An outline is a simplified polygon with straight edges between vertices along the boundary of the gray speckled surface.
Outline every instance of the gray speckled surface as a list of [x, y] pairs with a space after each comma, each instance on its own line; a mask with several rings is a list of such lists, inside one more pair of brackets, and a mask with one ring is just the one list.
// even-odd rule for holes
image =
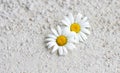
[[[0, 73], [120, 73], [120, 0], [0, 0]], [[81, 43], [76, 45], [78, 49], [75, 51], [70, 53], [66, 56], [64, 57], [60, 57], [56, 54], [51, 55], [50, 53], [51, 52], [46, 49], [44, 41], [45, 36], [49, 33], [50, 33], [50, 27], [54, 27], [59, 24], [61, 25], [61, 21], [63, 18], [63, 16], [69, 14], [67, 13], [71, 12], [75, 15], [78, 11], [89, 18], [90, 25], [92, 26], [91, 33], [92, 34], [88, 36], [88, 40], [84, 43]]]

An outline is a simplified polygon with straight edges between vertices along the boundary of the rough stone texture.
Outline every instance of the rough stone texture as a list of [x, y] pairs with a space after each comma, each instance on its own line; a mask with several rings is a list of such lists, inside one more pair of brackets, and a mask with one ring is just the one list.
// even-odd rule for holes
[[[120, 73], [120, 0], [0, 0], [0, 73]], [[79, 12], [88, 17], [89, 19], [90, 25], [92, 26], [91, 31], [91, 35], [88, 36], [88, 40], [87, 41], [83, 43], [77, 44], [77, 48], [74, 52], [70, 52], [67, 56], [63, 57], [59, 57], [56, 53], [51, 55], [49, 50], [47, 50], [47, 49], [44, 42], [45, 37], [48, 33], [52, 33], [50, 31], [50, 27], [54, 27], [59, 24], [61, 25], [61, 21], [63, 18], [63, 16], [69, 14], [67, 13], [71, 12], [75, 15]]]

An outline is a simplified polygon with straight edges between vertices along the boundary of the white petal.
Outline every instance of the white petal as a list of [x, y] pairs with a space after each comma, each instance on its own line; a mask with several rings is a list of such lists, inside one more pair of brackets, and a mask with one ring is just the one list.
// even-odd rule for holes
[[57, 26], [58, 32], [60, 36], [62, 32], [62, 31], [60, 27], [61, 26]]
[[66, 45], [67, 49], [72, 50], [77, 47], [74, 46], [76, 45], [71, 44], [73, 43], [69, 43]]
[[72, 13], [68, 13], [70, 14], [68, 16], [71, 23], [71, 24], [74, 23], [74, 18]]
[[63, 47], [64, 54], [65, 56], [68, 52], [66, 48], [67, 47]]
[[79, 43], [79, 40], [77, 40], [74, 38], [76, 37], [72, 38], [69, 40], [71, 44], [72, 43]]
[[87, 36], [82, 32], [80, 32], [81, 37], [85, 40], [87, 39]]
[[79, 38], [77, 34], [75, 37], [76, 42], [79, 42]]
[[49, 42], [46, 44], [48, 47], [48, 49], [57, 44], [54, 42]]
[[70, 33], [69, 31], [66, 35], [69, 37], [67, 38], [75, 38], [73, 37], [77, 34], [76, 33], [72, 31]]
[[68, 24], [69, 26], [71, 24], [69, 19], [67, 19], [69, 18], [65, 16], [65, 18], [64, 16], [65, 20]]
[[56, 39], [48, 38], [44, 40], [49, 42], [50, 41], [54, 42], [55, 40]]
[[81, 26], [86, 27], [91, 27], [89, 23], [90, 22], [85, 22], [81, 24]]
[[67, 35], [68, 39], [68, 42], [77, 43], [78, 43], [78, 39], [75, 38], [78, 37], [76, 33], [74, 32], [69, 32], [71, 33]]
[[68, 42], [73, 43], [79, 43], [79, 41], [77, 40], [80, 40], [76, 37], [78, 37], [77, 34], [75, 34], [73, 35], [68, 37]]
[[54, 46], [56, 44], [50, 44], [49, 46], [48, 44], [48, 49]]
[[61, 22], [67, 26], [70, 24], [65, 20], [61, 20], [63, 21]]
[[63, 48], [61, 46], [58, 51], [59, 51], [59, 55], [63, 55]]
[[47, 45], [55, 44], [55, 42], [49, 42], [45, 45], [49, 46]]
[[82, 28], [81, 31], [87, 34], [90, 34], [90, 31], [88, 29], [84, 28]]
[[68, 35], [66, 34], [70, 33], [69, 27], [68, 26], [62, 29], [63, 35]]
[[51, 34], [49, 34], [48, 37], [55, 39], [57, 38], [57, 37]]
[[58, 46], [56, 44], [53, 48], [53, 49], [51, 53], [54, 53], [58, 48]]
[[58, 36], [58, 34], [56, 30], [52, 28], [51, 27], [51, 31], [55, 34], [54, 35]]
[[78, 14], [75, 21], [77, 23], [81, 21], [82, 15], [83, 14], [79, 13]]

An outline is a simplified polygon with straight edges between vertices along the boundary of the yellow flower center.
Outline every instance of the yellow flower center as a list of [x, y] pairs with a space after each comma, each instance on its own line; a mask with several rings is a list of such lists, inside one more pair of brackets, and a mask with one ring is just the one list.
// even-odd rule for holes
[[79, 24], [77, 23], [73, 23], [72, 25], [71, 23], [70, 30], [75, 32], [77, 33], [80, 32], [81, 28]]
[[57, 37], [56, 41], [59, 46], [62, 46], [66, 44], [67, 42], [67, 37], [63, 35], [61, 35]]

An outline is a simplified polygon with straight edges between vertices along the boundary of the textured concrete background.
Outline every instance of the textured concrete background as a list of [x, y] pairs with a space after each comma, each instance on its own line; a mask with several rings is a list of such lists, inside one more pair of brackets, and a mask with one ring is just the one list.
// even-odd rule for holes
[[[0, 73], [120, 73], [120, 0], [0, 0]], [[69, 52], [69, 54], [68, 55], [64, 57], [60, 57], [56, 54], [51, 55], [50, 53], [45, 46], [44, 40], [46, 35], [51, 32], [50, 31], [50, 27], [54, 27], [59, 24], [61, 25], [61, 21], [63, 18], [63, 16], [69, 14], [67, 13], [71, 12], [75, 15], [79, 12], [88, 17], [89, 19], [90, 24], [92, 28], [91, 31], [91, 35], [88, 36], [88, 40], [84, 43], [77, 44], [77, 50], [73, 52]]]

